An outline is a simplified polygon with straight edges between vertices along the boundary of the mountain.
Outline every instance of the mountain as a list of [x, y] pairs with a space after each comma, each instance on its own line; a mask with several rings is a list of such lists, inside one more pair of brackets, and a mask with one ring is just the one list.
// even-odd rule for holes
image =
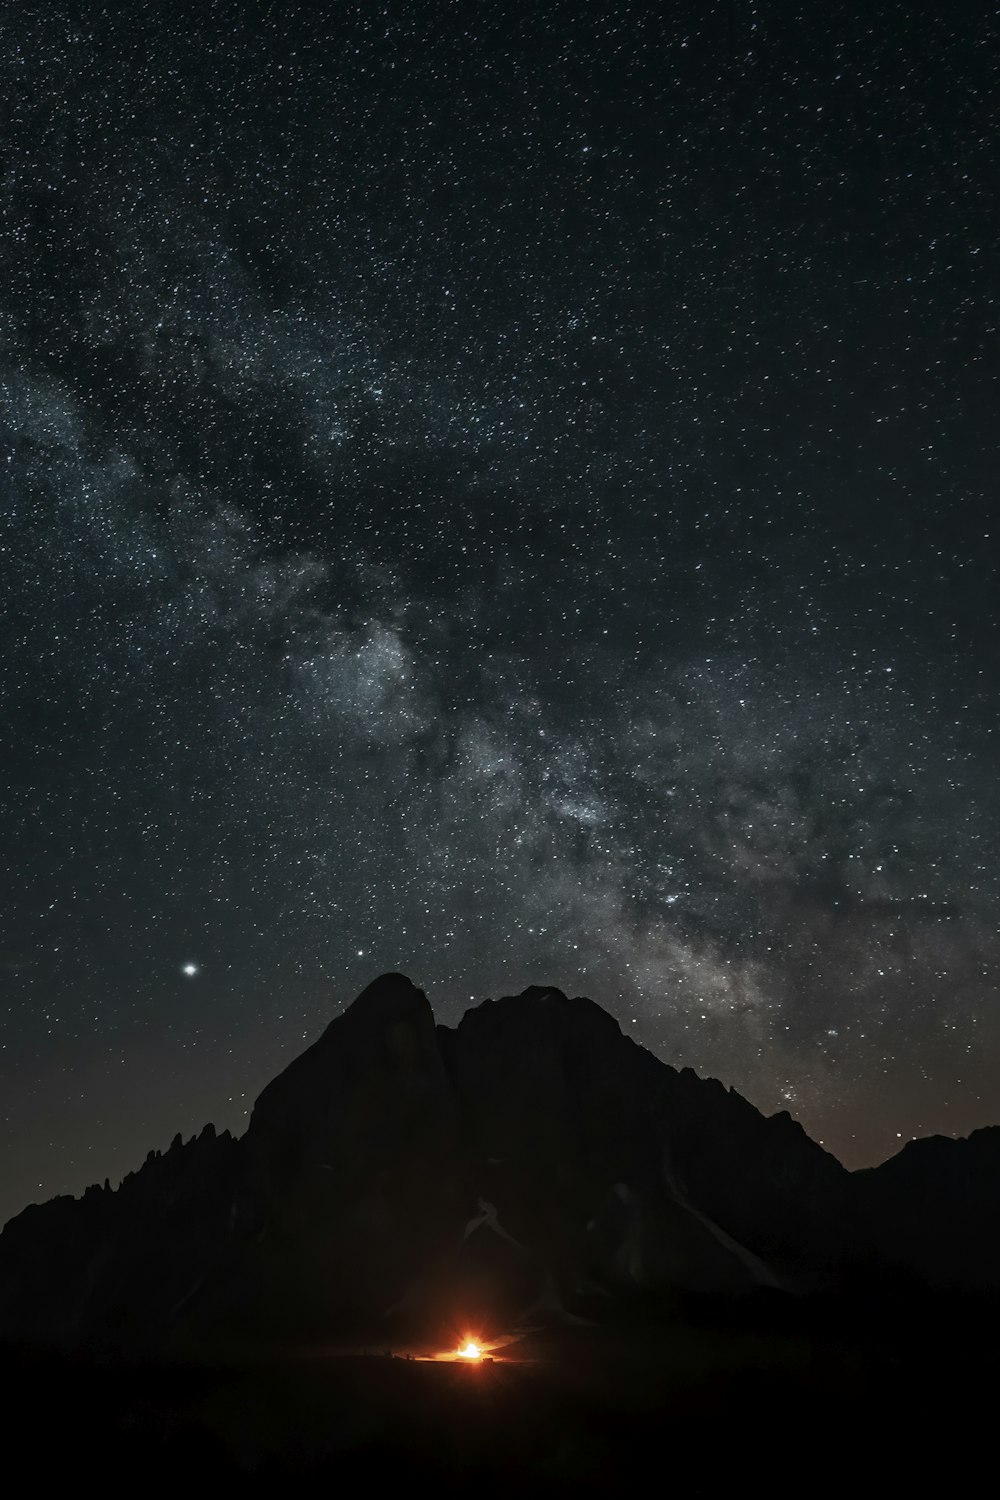
[[908, 1142], [898, 1154], [878, 1167], [853, 1174], [852, 1182], [859, 1207], [858, 1219], [868, 1224], [870, 1234], [890, 1263], [910, 1270], [922, 1281], [958, 1287], [1000, 1288], [1000, 1126], [981, 1128], [962, 1140], [936, 1136]]
[[804, 1291], [838, 1284], [877, 1265], [897, 1266], [932, 1283], [997, 1284], [999, 1130], [979, 1132], [968, 1141], [920, 1141], [874, 1172], [850, 1174], [784, 1113], [766, 1118], [732, 1089], [666, 1065], [624, 1036], [611, 1016], [588, 1000], [538, 987], [470, 1009], [455, 1029], [436, 1025], [427, 997], [401, 974], [379, 978], [261, 1093], [242, 1139], [212, 1130], [155, 1154], [121, 1184], [27, 1208], [0, 1234], [0, 1335], [11, 1340], [183, 1349], [346, 1336], [365, 1339], [474, 1327], [500, 1332], [527, 1318], [570, 1322], [627, 1316], [629, 1308], [655, 1309], [687, 1294], [736, 1296], [762, 1288]]

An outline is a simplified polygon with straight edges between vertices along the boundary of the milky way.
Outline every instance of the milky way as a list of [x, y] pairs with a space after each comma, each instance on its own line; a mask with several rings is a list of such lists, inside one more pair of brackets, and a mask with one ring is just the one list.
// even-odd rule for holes
[[33, 6], [7, 20], [0, 332], [2, 805], [0, 1214], [124, 1169], [206, 1119], [241, 1129], [255, 1092], [377, 972], [402, 968], [427, 990], [444, 1022], [484, 997], [543, 981], [596, 999], [659, 1057], [722, 1077], [768, 1112], [786, 1107], [850, 1165], [880, 1159], [913, 1134], [962, 1131], [999, 1118], [997, 717], [997, 331], [995, 31], [943, 8], [417, 4], [318, 6]]

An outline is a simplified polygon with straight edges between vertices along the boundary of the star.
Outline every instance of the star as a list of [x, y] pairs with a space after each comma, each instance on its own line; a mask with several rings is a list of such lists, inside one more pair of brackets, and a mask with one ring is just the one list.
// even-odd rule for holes
[[199, 972], [199, 967], [196, 963], [188, 961], [182, 965], [182, 972], [186, 977], [191, 978], [195, 977]]

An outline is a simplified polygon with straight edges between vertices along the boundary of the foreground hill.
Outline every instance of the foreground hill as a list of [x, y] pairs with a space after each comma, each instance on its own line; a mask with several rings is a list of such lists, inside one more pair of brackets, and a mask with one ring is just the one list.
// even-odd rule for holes
[[262, 1092], [241, 1140], [212, 1130], [156, 1154], [121, 1184], [27, 1208], [0, 1235], [0, 1337], [43, 1343], [115, 1345], [177, 1350], [341, 1336], [388, 1339], [470, 1326], [498, 1333], [528, 1321], [594, 1323], [664, 1309], [676, 1298], [861, 1286], [878, 1274], [970, 1289], [998, 1283], [1000, 1130], [979, 1132], [967, 1142], [918, 1142], [879, 1169], [851, 1175], [784, 1113], [767, 1118], [731, 1089], [666, 1065], [632, 1042], [600, 1006], [538, 987], [471, 1009], [454, 1030], [436, 1025], [426, 996], [399, 974], [373, 984]]

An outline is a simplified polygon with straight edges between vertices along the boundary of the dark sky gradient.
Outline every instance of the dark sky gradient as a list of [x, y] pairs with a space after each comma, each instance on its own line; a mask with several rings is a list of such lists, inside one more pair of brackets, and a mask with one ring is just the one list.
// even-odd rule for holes
[[263, 6], [162, 4], [9, 6], [5, 18], [0, 306], [0, 597], [5, 615], [0, 675], [0, 1213], [124, 1170], [207, 1119], [240, 1129], [257, 1090], [380, 970], [404, 969], [451, 1022], [473, 1001], [542, 981], [597, 999], [658, 1056], [723, 1078], [768, 1112], [787, 1107], [850, 1166], [880, 1160], [909, 1136], [1000, 1121], [998, 698], [998, 35], [992, 8], [975, 5], [344, 3]]

